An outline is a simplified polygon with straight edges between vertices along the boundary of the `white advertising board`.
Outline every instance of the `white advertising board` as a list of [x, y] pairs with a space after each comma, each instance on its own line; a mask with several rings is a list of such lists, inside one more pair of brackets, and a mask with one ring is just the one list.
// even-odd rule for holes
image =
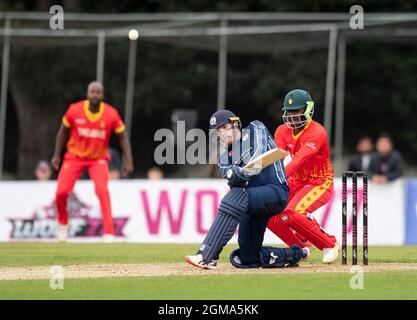
[[[218, 203], [228, 190], [225, 180], [198, 179], [170, 180], [159, 181], [137, 180], [123, 180], [109, 182], [116, 236], [118, 241], [149, 243], [201, 243], [217, 212]], [[0, 182], [0, 241], [33, 240], [53, 240], [56, 226], [56, 211], [54, 201], [56, 182], [6, 182]], [[400, 180], [387, 185], [369, 185], [369, 244], [374, 245], [400, 245], [404, 243], [405, 216], [404, 207], [404, 181]], [[100, 240], [102, 224], [98, 200], [95, 196], [93, 182], [84, 180], [77, 183], [69, 202], [70, 220], [70, 234], [72, 241], [91, 241]], [[335, 235], [340, 242], [341, 232], [341, 179], [335, 179], [335, 194], [330, 202], [313, 214], [327, 232]], [[268, 231], [264, 242], [272, 244], [281, 243], [276, 237]], [[360, 227], [362, 221], [362, 199], [360, 191], [358, 198], [359, 206], [358, 219]], [[361, 239], [361, 226], [359, 229], [359, 244]], [[351, 216], [348, 225], [351, 231]], [[348, 213], [352, 207], [348, 202]], [[231, 241], [236, 242], [236, 235]]]

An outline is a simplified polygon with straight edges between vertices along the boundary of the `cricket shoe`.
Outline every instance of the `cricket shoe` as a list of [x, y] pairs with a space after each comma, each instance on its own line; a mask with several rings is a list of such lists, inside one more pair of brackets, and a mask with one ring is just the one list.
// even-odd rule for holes
[[113, 243], [115, 238], [113, 234], [104, 234], [103, 237], [103, 241], [106, 243]]
[[325, 248], [322, 250], [323, 254], [323, 258], [322, 262], [326, 264], [329, 264], [336, 260], [338, 256], [339, 249], [339, 245], [337, 242], [333, 248]]
[[58, 229], [57, 238], [58, 242], [66, 242], [68, 237], [68, 225], [60, 224], [58, 224]]
[[201, 254], [198, 254], [194, 255], [189, 255], [185, 257], [185, 261], [190, 264], [196, 267], [204, 269], [208, 269], [213, 270], [217, 269], [217, 260], [213, 260], [207, 263], [203, 261], [203, 257]]

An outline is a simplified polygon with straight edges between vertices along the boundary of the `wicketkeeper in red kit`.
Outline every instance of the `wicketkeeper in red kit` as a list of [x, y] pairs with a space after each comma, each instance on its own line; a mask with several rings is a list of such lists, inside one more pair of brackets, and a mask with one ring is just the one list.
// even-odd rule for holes
[[66, 241], [68, 234], [68, 222], [67, 199], [72, 192], [76, 181], [80, 178], [86, 169], [90, 177], [94, 181], [96, 195], [99, 199], [103, 221], [103, 237], [105, 241], [111, 242], [114, 237], [110, 197], [108, 189], [109, 170], [108, 163], [110, 157], [108, 149], [110, 137], [113, 131], [118, 136], [124, 158], [124, 175], [128, 177], [133, 171], [133, 162], [131, 148], [123, 121], [115, 108], [104, 102], [104, 88], [100, 82], [95, 81], [88, 84], [87, 99], [71, 104], [62, 119], [62, 123], [57, 135], [54, 155], [51, 161], [53, 167], [58, 171], [61, 161], [61, 155], [66, 145], [66, 151], [58, 177], [58, 184], [56, 194], [56, 202], [58, 214], [58, 241]]
[[[333, 192], [333, 169], [331, 165], [330, 152], [326, 132], [323, 126], [312, 119], [314, 108], [314, 103], [309, 93], [305, 90], [297, 89], [289, 92], [284, 99], [284, 124], [279, 126], [275, 132], [274, 139], [277, 147], [289, 151], [292, 159], [285, 168], [290, 191], [289, 201], [285, 210], [270, 219], [267, 227], [288, 245], [296, 245], [310, 249], [313, 245], [323, 252], [323, 263], [330, 263], [337, 259], [339, 246], [334, 236], [327, 234], [313, 217], [312, 213], [325, 204], [331, 199]], [[309, 230], [308, 239], [306, 234], [305, 229]]]

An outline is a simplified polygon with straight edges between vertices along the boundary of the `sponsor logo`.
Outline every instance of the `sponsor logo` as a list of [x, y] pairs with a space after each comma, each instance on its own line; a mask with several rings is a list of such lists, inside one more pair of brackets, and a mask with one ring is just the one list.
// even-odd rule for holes
[[210, 121], [210, 125], [215, 125], [217, 121], [215, 117], [211, 117]]
[[273, 254], [275, 253], [271, 252], [270, 254], [270, 258], [269, 263], [270, 265], [274, 264], [276, 260], [276, 259], [279, 257]]
[[305, 145], [310, 148], [314, 150], [316, 149], [316, 144], [312, 142], [306, 142]]
[[83, 128], [77, 128], [78, 135], [82, 137], [91, 138], [105, 139], [106, 135], [106, 131], [104, 130], [95, 129]]
[[282, 221], [288, 221], [288, 216], [286, 215], [284, 215], [281, 217]]
[[250, 161], [251, 155], [250, 153], [252, 149], [252, 147], [249, 147], [248, 149], [242, 152], [241, 157], [241, 158], [244, 163], [248, 163]]
[[[10, 235], [10, 239], [48, 239], [56, 237], [57, 229], [57, 214], [55, 200], [50, 204], [36, 209], [30, 217], [22, 218], [13, 218], [8, 220], [12, 225], [12, 229]], [[79, 200], [74, 193], [68, 198], [69, 226], [68, 231], [69, 237], [102, 237], [103, 222], [101, 218], [91, 216], [94, 209], [92, 206], [85, 204]], [[114, 231], [114, 235], [120, 237], [125, 237], [123, 230], [129, 218], [127, 217], [113, 217]]]
[[246, 141], [249, 137], [248, 133], [245, 133], [243, 137], [242, 136], [242, 141]]
[[77, 118], [76, 120], [75, 118], [75, 122], [76, 124], [80, 124], [81, 125], [86, 123], [86, 120], [82, 118]]

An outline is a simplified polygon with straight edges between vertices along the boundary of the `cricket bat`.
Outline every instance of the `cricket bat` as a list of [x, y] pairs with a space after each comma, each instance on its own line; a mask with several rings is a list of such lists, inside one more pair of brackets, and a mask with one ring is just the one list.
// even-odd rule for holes
[[284, 149], [276, 148], [278, 149], [273, 149], [266, 152], [251, 161], [243, 167], [243, 171], [248, 174], [255, 172], [258, 172], [263, 169], [269, 166], [275, 162], [282, 159], [287, 155], [287, 151], [283, 150]]

